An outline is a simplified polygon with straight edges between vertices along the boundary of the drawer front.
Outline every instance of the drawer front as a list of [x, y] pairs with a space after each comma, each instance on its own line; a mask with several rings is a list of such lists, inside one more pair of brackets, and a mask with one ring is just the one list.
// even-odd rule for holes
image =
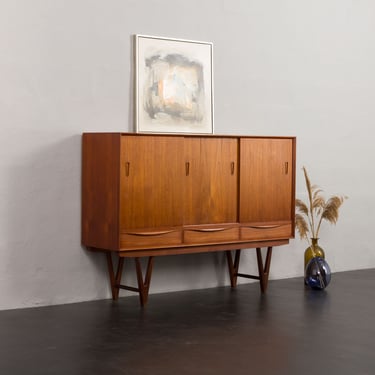
[[211, 243], [226, 242], [239, 241], [239, 227], [212, 227], [210, 228], [200, 228], [184, 229], [184, 243], [189, 244], [202, 244]]
[[120, 238], [120, 248], [123, 249], [152, 248], [168, 247], [176, 245], [176, 246], [181, 245], [182, 241], [182, 230], [161, 230], [143, 231], [133, 231], [125, 232], [121, 233]]
[[240, 234], [241, 240], [259, 240], [278, 239], [282, 239], [289, 238], [293, 237], [293, 229], [291, 223], [285, 223], [281, 224], [268, 224], [270, 225], [265, 224], [247, 225], [241, 226], [240, 230]]

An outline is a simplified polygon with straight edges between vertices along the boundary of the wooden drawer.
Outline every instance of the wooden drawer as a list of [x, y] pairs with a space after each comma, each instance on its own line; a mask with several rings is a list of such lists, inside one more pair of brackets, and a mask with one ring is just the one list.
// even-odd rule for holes
[[167, 247], [176, 245], [180, 245], [182, 242], [182, 229], [168, 229], [166, 230], [140, 230], [128, 231], [121, 233], [120, 238], [120, 248], [123, 249], [145, 248], [162, 247]]
[[280, 239], [289, 238], [293, 236], [293, 229], [291, 223], [281, 223], [267, 224], [261, 223], [263, 224], [250, 224], [241, 226], [240, 231], [240, 236], [241, 240], [257, 240]]
[[212, 226], [208, 227], [203, 227], [189, 228], [184, 230], [184, 243], [189, 244], [201, 244], [210, 243], [238, 241], [239, 239], [239, 227], [217, 226]]

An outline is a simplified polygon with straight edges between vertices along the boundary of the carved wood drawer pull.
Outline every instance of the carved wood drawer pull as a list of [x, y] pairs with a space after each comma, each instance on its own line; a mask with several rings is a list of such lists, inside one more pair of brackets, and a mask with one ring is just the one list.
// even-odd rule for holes
[[174, 230], [165, 230], [167, 231], [150, 232], [127, 232], [125, 233], [129, 235], [142, 236], [155, 236], [159, 235], [168, 234], [174, 232]]
[[261, 226], [247, 226], [245, 227], [256, 229], [272, 229], [277, 228], [282, 226], [280, 225], [265, 225]]
[[197, 232], [218, 232], [223, 231], [231, 228], [224, 228], [226, 227], [222, 228], [222, 227], [220, 228], [207, 228], [193, 229], [189, 229], [189, 230]]

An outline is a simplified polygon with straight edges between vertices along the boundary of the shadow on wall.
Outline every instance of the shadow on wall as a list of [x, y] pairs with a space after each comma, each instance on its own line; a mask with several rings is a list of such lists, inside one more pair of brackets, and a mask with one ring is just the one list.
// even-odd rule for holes
[[107, 278], [103, 260], [84, 251], [80, 245], [81, 189], [81, 135], [79, 134], [51, 143], [44, 147], [38, 147], [36, 152], [24, 153], [23, 158], [15, 161], [8, 175], [9, 192], [6, 204], [6, 220], [4, 254], [0, 254], [3, 259], [2, 283], [0, 287], [2, 298], [0, 309], [64, 303], [99, 298], [109, 294], [108, 286], [102, 280]]
[[[229, 279], [225, 254], [224, 252], [204, 253], [165, 256], [155, 257], [150, 287], [150, 294], [161, 292], [179, 291], [195, 289], [201, 289], [229, 285]], [[122, 283], [131, 286], [137, 286], [135, 265], [134, 260], [130, 258], [126, 258], [122, 281]], [[141, 260], [144, 275], [145, 274], [147, 258]], [[134, 293], [121, 290], [120, 296], [134, 295]]]
[[[230, 286], [229, 273], [225, 251], [217, 252], [189, 254], [165, 256], [155, 257], [150, 287], [150, 294], [164, 292], [181, 291], [199, 289], [213, 288], [223, 286]], [[242, 250], [240, 272], [254, 275], [258, 275], [257, 263], [255, 249]], [[137, 286], [135, 265], [133, 258], [125, 258], [122, 284], [135, 287]], [[246, 278], [238, 278], [237, 282], [238, 284], [257, 282]], [[147, 258], [141, 260], [143, 275], [145, 275], [147, 262]], [[120, 290], [120, 297], [134, 295], [134, 293], [122, 290]], [[265, 260], [265, 249], [263, 249], [263, 257]], [[234, 251], [232, 253], [234, 258]]]
[[[0, 253], [0, 309], [6, 309], [66, 303], [97, 299], [110, 298], [110, 291], [105, 256], [85, 250], [81, 245], [81, 133], [57, 140], [36, 139], [23, 143], [32, 144], [33, 150], [25, 148], [18, 159], [13, 161], [7, 177], [8, 191], [5, 206], [4, 236], [1, 240], [5, 247]], [[221, 252], [217, 253], [160, 257], [156, 259], [151, 284], [150, 293], [178, 290], [196, 289], [229, 285], [228, 273], [225, 254]], [[126, 263], [122, 282], [129, 285], [136, 285], [134, 261], [130, 259]], [[135, 294], [121, 291], [121, 296]]]

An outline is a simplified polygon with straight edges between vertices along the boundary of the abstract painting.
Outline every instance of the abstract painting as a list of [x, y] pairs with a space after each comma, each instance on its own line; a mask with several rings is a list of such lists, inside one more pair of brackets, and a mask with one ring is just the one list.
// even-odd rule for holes
[[135, 35], [136, 77], [135, 87], [136, 95], [135, 101], [136, 107], [136, 132], [187, 133], [213, 133], [213, 98], [212, 43], [141, 35]]

